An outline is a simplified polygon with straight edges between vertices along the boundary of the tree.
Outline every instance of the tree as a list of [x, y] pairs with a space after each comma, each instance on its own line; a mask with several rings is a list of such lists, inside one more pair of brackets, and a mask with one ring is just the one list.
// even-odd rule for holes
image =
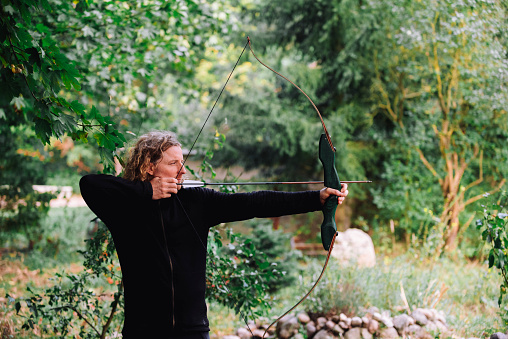
[[[365, 125], [357, 124], [349, 138], [353, 144], [361, 142], [360, 133], [370, 133], [370, 147], [379, 146], [391, 153], [373, 160], [382, 163], [386, 172], [380, 176], [391, 183], [375, 191], [377, 207], [390, 209], [394, 206], [400, 206], [399, 213], [385, 212], [392, 217], [400, 218], [423, 204], [439, 210], [439, 220], [446, 228], [444, 236], [448, 247], [453, 249], [460, 229], [468, 226], [472, 219], [465, 220], [464, 212], [467, 206], [479, 199], [484, 191], [496, 191], [504, 184], [508, 173], [506, 165], [507, 115], [506, 106], [508, 94], [506, 87], [508, 71], [506, 60], [506, 48], [500, 43], [506, 35], [506, 8], [498, 1], [481, 2], [427, 1], [414, 2], [374, 0], [370, 1], [314, 2], [292, 2], [280, 7], [265, 2], [260, 11], [271, 14], [260, 16], [261, 20], [271, 23], [266, 30], [274, 44], [294, 46], [318, 62], [323, 74], [320, 88], [317, 92], [326, 111], [339, 115], [345, 106], [354, 106], [361, 122], [366, 117], [372, 119], [372, 131], [365, 132]], [[408, 203], [401, 207], [400, 199], [404, 182], [417, 194], [407, 196]], [[406, 176], [392, 176], [401, 166]], [[427, 186], [429, 174], [435, 179]], [[313, 28], [320, 21], [319, 30]], [[441, 197], [436, 196], [439, 189]]]
[[[162, 2], [112, 1], [99, 2], [89, 1], [70, 2], [65, 1], [31, 0], [27, 1], [5, 0], [0, 8], [0, 60], [2, 64], [0, 71], [0, 127], [3, 139], [0, 184], [8, 206], [18, 206], [19, 201], [31, 202], [35, 218], [27, 224], [36, 225], [38, 219], [44, 215], [43, 210], [35, 208], [38, 202], [31, 188], [33, 184], [44, 184], [43, 165], [19, 152], [28, 147], [30, 152], [41, 151], [43, 145], [50, 145], [54, 140], [71, 137], [74, 142], [82, 144], [93, 143], [100, 154], [105, 172], [113, 171], [114, 159], [126, 141], [124, 133], [134, 128], [136, 133], [141, 129], [141, 124], [170, 116], [161, 101], [159, 90], [168, 73], [178, 80], [181, 94], [193, 91], [192, 70], [206, 48], [213, 45], [212, 37], [219, 30], [227, 30], [229, 25], [227, 8], [220, 14], [213, 10], [222, 9], [223, 5], [191, 1]], [[14, 222], [22, 220], [20, 210], [3, 208], [2, 217]], [[26, 147], [21, 142], [31, 140]], [[20, 180], [13, 181], [17, 174]], [[42, 143], [33, 142], [38, 138]], [[26, 169], [31, 165], [32, 171]]]

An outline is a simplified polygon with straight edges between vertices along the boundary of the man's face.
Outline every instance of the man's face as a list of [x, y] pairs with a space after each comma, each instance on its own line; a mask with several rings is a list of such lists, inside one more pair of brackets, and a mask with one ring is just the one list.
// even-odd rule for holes
[[[183, 176], [186, 172], [186, 170], [183, 166], [183, 156], [181, 147], [177, 146], [172, 146], [166, 150], [163, 154], [162, 160], [156, 165], [154, 169], [150, 169], [149, 173], [155, 177], [168, 178], [175, 178], [179, 180], [179, 182], [183, 182]], [[179, 189], [183, 186], [179, 185], [177, 189]]]

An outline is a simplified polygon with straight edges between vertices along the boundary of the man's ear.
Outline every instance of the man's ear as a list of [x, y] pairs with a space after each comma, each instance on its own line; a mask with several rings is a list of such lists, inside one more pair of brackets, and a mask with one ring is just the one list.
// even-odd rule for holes
[[155, 169], [155, 165], [152, 163], [150, 163], [148, 169], [147, 168], [147, 173], [151, 175], [152, 177]]

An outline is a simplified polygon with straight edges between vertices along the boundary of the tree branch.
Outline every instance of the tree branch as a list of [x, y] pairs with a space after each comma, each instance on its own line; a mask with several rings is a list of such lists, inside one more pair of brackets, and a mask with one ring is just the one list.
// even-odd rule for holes
[[64, 308], [68, 308], [71, 309], [77, 313], [79, 317], [85, 321], [98, 335], [102, 335], [99, 332], [92, 323], [89, 322], [88, 319], [83, 316], [78, 309], [77, 309], [73, 306], [69, 304], [68, 305], [64, 305], [59, 307], [51, 308], [51, 310], [56, 310]]
[[117, 307], [121, 296], [121, 290], [123, 290], [123, 280], [122, 280], [120, 285], [119, 290], [115, 295], [115, 296], [114, 300], [112, 304], [112, 308], [110, 314], [106, 323], [103, 327], [101, 335], [100, 334], [100, 339], [104, 339], [106, 337], [107, 331], [113, 319], [113, 317], [116, 312]]
[[426, 158], [421, 150], [417, 148], [416, 150], [419, 154], [420, 158], [429, 171], [437, 178], [438, 178], [440, 184], [442, 184], [442, 180], [439, 176], [437, 172], [429, 162]]

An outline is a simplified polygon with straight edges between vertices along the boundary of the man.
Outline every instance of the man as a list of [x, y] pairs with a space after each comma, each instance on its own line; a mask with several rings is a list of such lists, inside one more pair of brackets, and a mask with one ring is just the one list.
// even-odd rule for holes
[[122, 269], [125, 297], [125, 319], [123, 331], [124, 338], [170, 338], [187, 339], [208, 338], [209, 327], [205, 300], [206, 272], [206, 245], [209, 228], [221, 223], [243, 220], [258, 217], [274, 217], [320, 210], [328, 196], [337, 195], [341, 204], [348, 194], [347, 185], [343, 185], [342, 192], [330, 188], [314, 191], [288, 193], [284, 192], [262, 191], [250, 193], [227, 194], [204, 188], [182, 188], [181, 183], [186, 172], [180, 143], [171, 132], [151, 132], [140, 137], [130, 153], [123, 178], [105, 175], [86, 175], [80, 181], [81, 192], [88, 206], [108, 226], [114, 240]]

